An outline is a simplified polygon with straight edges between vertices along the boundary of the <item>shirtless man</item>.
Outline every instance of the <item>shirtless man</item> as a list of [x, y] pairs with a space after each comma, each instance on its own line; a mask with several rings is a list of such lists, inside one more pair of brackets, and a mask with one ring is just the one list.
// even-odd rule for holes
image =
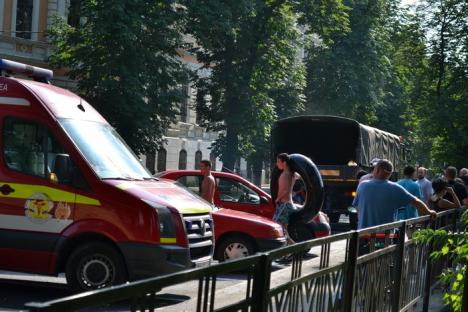
[[294, 184], [296, 178], [294, 172], [291, 171], [288, 164], [289, 160], [289, 155], [285, 153], [280, 153], [277, 157], [276, 165], [282, 172], [278, 180], [278, 194], [276, 200], [276, 210], [273, 219], [282, 225], [288, 239], [288, 244], [292, 244], [295, 242], [289, 236], [287, 231], [290, 214], [295, 211], [295, 207], [293, 203], [292, 197], [292, 193]]
[[215, 184], [215, 180], [213, 176], [211, 174], [211, 161], [209, 160], [202, 160], [200, 163], [200, 170], [204, 177], [201, 185], [200, 192], [200, 196], [207, 201], [213, 204], [214, 202]]

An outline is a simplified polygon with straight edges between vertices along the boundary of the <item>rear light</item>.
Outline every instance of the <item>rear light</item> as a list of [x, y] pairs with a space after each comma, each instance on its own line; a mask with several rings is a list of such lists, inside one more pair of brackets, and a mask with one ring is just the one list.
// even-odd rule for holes
[[345, 194], [344, 192], [345, 196], [355, 197], [356, 196], [356, 192], [354, 191], [350, 192], [345, 192]]

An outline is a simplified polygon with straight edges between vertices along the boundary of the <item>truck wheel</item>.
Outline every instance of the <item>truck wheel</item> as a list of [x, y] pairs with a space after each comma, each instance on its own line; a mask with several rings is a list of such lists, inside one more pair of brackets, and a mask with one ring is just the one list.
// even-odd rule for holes
[[230, 235], [232, 236], [225, 237], [217, 247], [216, 250], [216, 259], [221, 262], [242, 258], [252, 255], [257, 251], [254, 245], [251, 240], [242, 236], [238, 235]]
[[76, 291], [85, 291], [102, 288], [123, 283], [127, 280], [126, 268], [121, 256], [112, 246], [104, 243], [88, 243], [80, 246], [74, 250], [68, 259], [66, 266], [66, 277], [69, 287]]
[[336, 213], [332, 213], [328, 214], [328, 216], [331, 224], [332, 223], [338, 223], [340, 219], [340, 214]]

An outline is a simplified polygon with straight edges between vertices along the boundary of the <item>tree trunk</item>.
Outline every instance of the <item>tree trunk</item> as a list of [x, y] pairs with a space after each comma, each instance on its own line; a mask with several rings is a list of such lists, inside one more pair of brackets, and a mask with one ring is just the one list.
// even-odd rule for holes
[[226, 143], [225, 150], [221, 158], [223, 162], [223, 167], [222, 171], [234, 171], [235, 163], [239, 153], [238, 148], [238, 139], [237, 132], [232, 126], [228, 125], [226, 127]]
[[260, 160], [255, 160], [252, 164], [253, 179], [253, 183], [258, 186], [261, 187], [262, 181], [262, 174], [263, 162]]

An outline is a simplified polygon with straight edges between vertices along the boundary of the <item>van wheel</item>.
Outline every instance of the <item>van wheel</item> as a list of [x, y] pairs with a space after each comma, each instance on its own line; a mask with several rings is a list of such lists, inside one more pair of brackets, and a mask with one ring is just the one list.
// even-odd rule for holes
[[66, 276], [67, 282], [70, 288], [76, 291], [85, 291], [107, 287], [123, 283], [127, 280], [126, 268], [121, 256], [112, 246], [104, 243], [89, 243], [80, 246], [74, 250], [68, 259], [66, 266]]
[[256, 248], [250, 239], [244, 237], [239, 235], [232, 235], [222, 239], [221, 243], [216, 247], [216, 259], [221, 262], [237, 259], [243, 258], [252, 255], [256, 252]]

